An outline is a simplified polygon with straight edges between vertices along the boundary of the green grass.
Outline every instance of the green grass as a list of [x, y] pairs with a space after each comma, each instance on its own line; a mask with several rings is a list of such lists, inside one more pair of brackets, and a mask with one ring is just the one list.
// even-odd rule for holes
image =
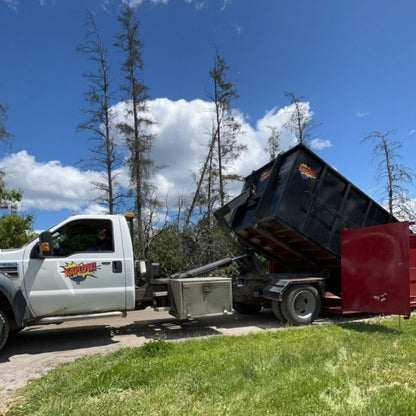
[[21, 393], [20, 404], [11, 409], [7, 415], [101, 415], [123, 416], [134, 415], [330, 415], [375, 415], [416, 415], [416, 320], [403, 321], [399, 330], [398, 318], [376, 322], [296, 328], [241, 337], [218, 337], [181, 343], [154, 342], [138, 349], [125, 349], [109, 355], [81, 359], [52, 371], [41, 379], [32, 381]]

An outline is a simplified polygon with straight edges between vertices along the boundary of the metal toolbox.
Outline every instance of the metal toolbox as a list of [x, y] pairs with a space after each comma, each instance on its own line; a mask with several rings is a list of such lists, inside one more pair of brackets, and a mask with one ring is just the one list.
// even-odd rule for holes
[[171, 309], [170, 313], [178, 319], [187, 319], [202, 316], [223, 314], [232, 312], [232, 296], [231, 279], [219, 277], [200, 277], [202, 278], [169, 279], [169, 290], [171, 298]]

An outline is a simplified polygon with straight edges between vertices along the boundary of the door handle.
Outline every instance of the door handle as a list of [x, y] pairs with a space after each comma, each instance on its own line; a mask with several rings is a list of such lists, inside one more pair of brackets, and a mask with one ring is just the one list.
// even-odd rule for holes
[[113, 261], [112, 264], [112, 269], [113, 273], [122, 273], [122, 261]]

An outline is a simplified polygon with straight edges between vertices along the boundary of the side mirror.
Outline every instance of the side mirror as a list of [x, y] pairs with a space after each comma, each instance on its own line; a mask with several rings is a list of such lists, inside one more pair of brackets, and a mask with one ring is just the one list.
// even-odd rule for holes
[[40, 255], [43, 257], [52, 256], [53, 254], [52, 236], [51, 232], [47, 231], [45, 231], [40, 234], [39, 239], [39, 245]]

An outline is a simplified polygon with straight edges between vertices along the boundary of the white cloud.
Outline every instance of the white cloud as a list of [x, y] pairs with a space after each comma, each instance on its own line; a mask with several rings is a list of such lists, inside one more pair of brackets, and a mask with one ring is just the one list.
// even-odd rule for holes
[[[169, 194], [170, 206], [175, 203], [178, 195], [190, 195], [196, 187], [191, 175], [199, 173], [199, 169], [207, 153], [207, 144], [210, 138], [210, 134], [214, 109], [213, 104], [199, 99], [188, 101], [183, 100], [173, 101], [166, 98], [160, 98], [149, 102], [148, 106], [153, 119], [157, 123], [154, 130], [157, 136], [153, 149], [152, 158], [159, 164], [167, 166], [158, 172], [157, 183], [163, 201], [164, 195]], [[246, 176], [253, 170], [258, 168], [268, 161], [268, 156], [265, 150], [267, 146], [267, 139], [270, 134], [270, 127], [275, 127], [281, 131], [281, 149], [285, 150], [297, 143], [295, 134], [284, 126], [289, 122], [293, 109], [292, 105], [279, 109], [275, 108], [267, 112], [257, 123], [255, 127], [251, 126], [240, 112], [236, 111], [234, 115], [242, 127], [241, 143], [247, 146], [247, 151], [243, 152], [240, 159], [227, 166], [230, 172]], [[125, 103], [120, 103], [113, 108], [116, 114], [117, 123], [122, 121]], [[309, 103], [301, 103], [305, 112], [310, 114]]]
[[318, 138], [314, 138], [316, 139], [311, 140], [310, 145], [311, 148], [315, 150], [321, 150], [327, 148], [332, 147], [332, 143], [328, 140], [323, 140]]
[[40, 163], [36, 161], [34, 156], [30, 155], [25, 151], [21, 151], [4, 158], [1, 162], [1, 169], [5, 169], [6, 175], [5, 180], [6, 184], [9, 188], [20, 189], [24, 192], [24, 196], [22, 204], [22, 209], [38, 208], [44, 210], [57, 210], [66, 208], [71, 209], [78, 210], [87, 205], [96, 195], [90, 184], [99, 178], [99, 174], [91, 171], [82, 171], [76, 168], [69, 166], [64, 166], [58, 161], [50, 161], [46, 163]]
[[190, 4], [194, 3], [194, 8], [196, 11], [200, 11], [205, 5], [205, 1], [201, 0], [185, 0], [185, 3]]
[[196, 1], [195, 4], [195, 9], [196, 11], [200, 11], [205, 5], [205, 1]]
[[[195, 189], [193, 174], [199, 175], [199, 170], [207, 154], [207, 143], [209, 142], [214, 108], [212, 103], [197, 99], [190, 101], [183, 100], [173, 101], [166, 98], [159, 98], [149, 102], [148, 106], [151, 116], [156, 124], [154, 131], [157, 136], [153, 149], [152, 158], [158, 164], [167, 166], [158, 172], [154, 180], [161, 200], [165, 201], [167, 194], [169, 208], [175, 206], [178, 196], [191, 196]], [[245, 176], [266, 163], [269, 159], [267, 152], [267, 139], [270, 135], [272, 126], [281, 132], [280, 142], [281, 150], [286, 150], [296, 144], [297, 140], [293, 131], [287, 127], [294, 109], [293, 104], [280, 109], [274, 108], [269, 111], [259, 120], [254, 127], [247, 121], [247, 117], [235, 109], [234, 115], [242, 127], [241, 143], [247, 146], [247, 151], [243, 152], [238, 160], [226, 166], [229, 172]], [[116, 116], [116, 122], [124, 121], [125, 103], [120, 103], [113, 107]], [[331, 146], [331, 142], [316, 139], [312, 144], [318, 149]], [[301, 108], [304, 113], [312, 117], [309, 103], [301, 102]], [[230, 192], [238, 192], [241, 188], [241, 184], [236, 184]]]
[[[135, 8], [138, 7], [146, 1], [147, 0], [122, 0], [123, 3], [127, 5], [131, 8]], [[159, 5], [160, 4], [165, 5], [169, 3], [169, 0], [149, 0], [151, 4], [155, 5]]]
[[17, 0], [2, 0], [8, 7], [15, 11], [17, 11], [19, 5], [19, 1]]
[[97, 204], [91, 203], [91, 204], [87, 206], [79, 212], [80, 214], [95, 215], [99, 215], [107, 213], [103, 206]]
[[236, 31], [239, 36], [240, 36], [243, 31], [243, 27], [237, 24], [233, 25], [235, 26]]
[[[18, 7], [20, 6], [20, 2], [17, 0], [0, 0], [0, 2], [4, 2], [9, 8], [15, 11], [17, 11]], [[40, 6], [43, 7], [47, 5], [47, 0], [38, 0]]]
[[[147, 1], [149, 1], [153, 5], [167, 5], [169, 2], [169, 0], [122, 0], [122, 3], [132, 8], [138, 7]], [[4, 2], [8, 7], [16, 12], [20, 4], [19, 0], [0, 0], [0, 2]], [[105, 11], [109, 5], [111, 0], [102, 0], [101, 6]], [[40, 6], [43, 7], [47, 6], [48, 2], [47, 0], [38, 0]], [[187, 2], [192, 2], [192, 0], [184, 0]], [[198, 0], [195, 7], [200, 3]], [[225, 4], [228, 0], [224, 0]]]
[[370, 114], [366, 112], [357, 112], [353, 115], [358, 118], [362, 118], [367, 116]]
[[414, 135], [416, 133], [416, 129], [412, 129], [409, 133], [408, 136]]
[[223, 0], [223, 4], [221, 8], [221, 11], [225, 10], [231, 3], [233, 1], [229, 0]]
[[[152, 157], [157, 165], [167, 165], [158, 171], [153, 180], [157, 189], [159, 199], [167, 202], [170, 209], [174, 209], [179, 196], [190, 198], [195, 189], [193, 174], [198, 174], [201, 165], [206, 156], [213, 115], [213, 104], [199, 99], [189, 101], [183, 100], [173, 101], [166, 98], [160, 98], [148, 102], [148, 108], [157, 125], [153, 128], [157, 136], [152, 152]], [[23, 191], [23, 209], [59, 210], [64, 208], [86, 213], [100, 213], [102, 208], [91, 202], [98, 193], [90, 183], [99, 180], [99, 173], [91, 171], [86, 171], [70, 166], [63, 166], [59, 161], [39, 162], [24, 150], [4, 158], [0, 163], [0, 167], [6, 171], [6, 185], [10, 188], [17, 188]], [[293, 106], [287, 106], [280, 109], [274, 108], [269, 111], [253, 126], [247, 121], [248, 117], [235, 110], [233, 115], [241, 123], [242, 129], [241, 143], [247, 145], [247, 151], [243, 152], [240, 159], [227, 166], [230, 172], [246, 176], [266, 163], [270, 159], [266, 151], [268, 138], [273, 126], [281, 132], [281, 150], [286, 150], [297, 142], [293, 132], [286, 127], [293, 111]], [[113, 107], [116, 123], [125, 120], [125, 103], [120, 103]], [[128, 187], [129, 183], [127, 168], [119, 172], [119, 182], [124, 187]], [[311, 144], [320, 149], [330, 146], [330, 141], [317, 140]], [[303, 110], [312, 117], [308, 103], [302, 103]], [[237, 184], [230, 191], [236, 194], [241, 188], [241, 184]]]

